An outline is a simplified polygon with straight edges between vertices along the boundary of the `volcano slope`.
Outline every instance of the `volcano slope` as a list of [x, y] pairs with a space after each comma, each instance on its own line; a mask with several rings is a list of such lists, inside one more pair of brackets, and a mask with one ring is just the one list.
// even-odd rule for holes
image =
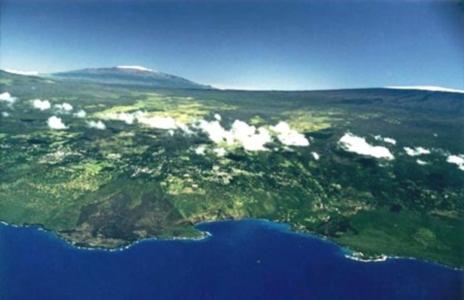
[[199, 238], [205, 235], [194, 227], [197, 222], [230, 219], [258, 218], [287, 223], [296, 231], [321, 235], [362, 254], [362, 258], [374, 258], [379, 255], [415, 257], [458, 267], [464, 266], [464, 138], [464, 94], [410, 90], [372, 89], [296, 92], [260, 92], [181, 89], [160, 89], [16, 75], [1, 72], [0, 82], [0, 220], [17, 225], [38, 224], [77, 245], [92, 247], [116, 248], [146, 238]]

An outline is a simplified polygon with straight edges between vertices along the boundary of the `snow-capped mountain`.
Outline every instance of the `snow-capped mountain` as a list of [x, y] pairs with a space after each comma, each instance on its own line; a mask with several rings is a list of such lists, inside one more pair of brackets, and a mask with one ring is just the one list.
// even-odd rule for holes
[[144, 86], [158, 88], [205, 89], [212, 88], [209, 86], [200, 84], [181, 77], [157, 71], [147, 68], [139, 66], [115, 66], [117, 67], [101, 68], [90, 68], [65, 72], [56, 73], [50, 74], [54, 77], [66, 79], [72, 79], [109, 84], [139, 86]]

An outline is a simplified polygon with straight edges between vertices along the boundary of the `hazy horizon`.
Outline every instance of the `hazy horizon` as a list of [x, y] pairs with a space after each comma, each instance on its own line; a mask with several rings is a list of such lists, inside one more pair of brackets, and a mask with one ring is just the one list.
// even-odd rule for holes
[[47, 73], [94, 67], [110, 67], [120, 65], [137, 65], [186, 78], [193, 81], [225, 89], [272, 90], [306, 90], [401, 86], [440, 86], [464, 90], [464, 41], [459, 38], [459, 27], [464, 25], [464, 10], [454, 1], [383, 1], [347, 3], [339, 1], [291, 1], [287, 2], [237, 1], [226, 2], [218, 0], [193, 2], [189, 1], [72, 1], [65, 4], [54, 1], [1, 1], [0, 68]]

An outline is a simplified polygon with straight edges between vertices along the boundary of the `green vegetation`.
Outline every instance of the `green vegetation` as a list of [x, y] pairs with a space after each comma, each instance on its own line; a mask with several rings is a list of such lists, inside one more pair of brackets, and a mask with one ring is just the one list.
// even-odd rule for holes
[[[464, 154], [463, 128], [464, 96], [457, 94], [375, 89], [319, 92], [251, 92], [204, 90], [155, 90], [141, 87], [100, 85], [69, 80], [63, 81], [1, 73], [0, 92], [7, 91], [18, 99], [13, 105], [0, 102], [0, 112], [8, 112], [9, 116], [0, 116], [0, 220], [16, 224], [41, 224], [76, 244], [89, 246], [116, 247], [147, 237], [170, 238], [204, 236], [193, 227], [197, 222], [227, 219], [260, 218], [289, 223], [296, 230], [326, 236], [340, 244], [370, 256], [382, 254], [423, 258], [453, 266], [464, 267], [464, 172], [446, 161], [447, 154]], [[229, 147], [224, 155], [214, 154], [217, 147], [204, 132], [192, 125], [189, 132], [149, 128], [136, 122], [129, 124], [109, 118], [110, 114], [143, 111], [149, 116], [170, 117], [185, 124], [192, 124], [198, 119], [214, 120], [214, 114], [220, 113], [222, 126], [228, 130], [236, 119], [255, 125], [268, 127], [284, 120], [310, 140], [310, 147], [284, 146], [274, 139], [267, 147], [267, 151], [246, 151], [241, 147]], [[344, 151], [337, 142], [348, 131], [365, 138], [371, 144], [387, 147], [395, 157], [391, 162]], [[29, 99], [47, 99], [53, 104], [67, 102], [73, 105], [73, 112], [63, 113], [53, 109], [41, 111], [33, 108]], [[431, 154], [418, 157], [407, 156], [402, 148], [407, 146], [432, 149]], [[53, 130], [47, 127], [47, 118], [58, 115], [67, 126], [68, 130]], [[89, 128], [86, 121], [102, 119], [107, 129]], [[376, 135], [395, 138], [396, 145], [374, 139]], [[87, 118], [78, 118], [72, 114], [81, 109], [87, 112]], [[417, 158], [427, 161], [424, 166], [416, 162]], [[316, 152], [320, 157], [317, 161], [312, 152]]]
[[326, 112], [317, 112], [309, 110], [297, 110], [286, 113], [288, 119], [287, 121], [291, 126], [299, 131], [304, 132], [310, 132], [322, 130], [331, 127], [331, 120], [336, 120], [336, 113], [330, 111]]

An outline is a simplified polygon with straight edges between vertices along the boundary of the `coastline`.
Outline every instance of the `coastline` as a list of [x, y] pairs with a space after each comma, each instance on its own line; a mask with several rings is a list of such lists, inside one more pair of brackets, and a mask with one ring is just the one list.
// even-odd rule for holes
[[344, 256], [349, 259], [352, 260], [360, 262], [367, 262], [365, 263], [374, 262], [383, 262], [393, 258], [394, 257], [389, 257], [385, 255], [381, 255], [375, 258], [373, 258], [365, 257], [365, 254], [361, 252], [354, 252], [353, 250], [353, 252], [345, 254]]
[[55, 238], [62, 241], [67, 245], [79, 250], [90, 251], [115, 252], [119, 252], [127, 250], [135, 246], [140, 243], [154, 241], [192, 241], [192, 242], [205, 240], [213, 236], [209, 231], [200, 231], [204, 236], [196, 238], [184, 237], [174, 237], [165, 239], [161, 239], [156, 237], [151, 237], [139, 239], [122, 246], [114, 247], [114, 248], [94, 246], [85, 246], [79, 245], [71, 240], [66, 238], [53, 230], [48, 229], [39, 224], [25, 224], [21, 225], [15, 224], [11, 224], [0, 220], [0, 224], [6, 226], [16, 228], [25, 228], [34, 229], [51, 235]]
[[[292, 229], [291, 224], [272, 221], [267, 219], [251, 218], [237, 220], [231, 219], [208, 221], [202, 221], [195, 224], [194, 227], [216, 223], [231, 222], [249, 221], [253, 222], [257, 221], [262, 223], [274, 230], [287, 234], [293, 234], [307, 238], [316, 239], [322, 242], [328, 243], [337, 247], [343, 257], [350, 260], [362, 263], [379, 263], [391, 260], [412, 260], [424, 263], [436, 265], [440, 267], [462, 272], [464, 271], [464, 267], [457, 267], [451, 266], [434, 261], [412, 257], [393, 256], [382, 254], [371, 256], [365, 254], [359, 251], [353, 250], [337, 243], [329, 238], [308, 232], [303, 232]], [[129, 243], [125, 245], [113, 248], [93, 246], [85, 246], [79, 245], [71, 240], [66, 238], [53, 230], [48, 229], [39, 224], [11, 224], [4, 221], [0, 220], [0, 225], [16, 228], [28, 228], [44, 232], [59, 240], [63, 241], [67, 245], [75, 249], [86, 251], [98, 251], [111, 253], [124, 251], [136, 246], [141, 243], [157, 241], [176, 241], [199, 242], [215, 237], [211, 232], [204, 230], [199, 230], [203, 236], [197, 238], [187, 237], [180, 237], [164, 238], [150, 237], [137, 240]]]

